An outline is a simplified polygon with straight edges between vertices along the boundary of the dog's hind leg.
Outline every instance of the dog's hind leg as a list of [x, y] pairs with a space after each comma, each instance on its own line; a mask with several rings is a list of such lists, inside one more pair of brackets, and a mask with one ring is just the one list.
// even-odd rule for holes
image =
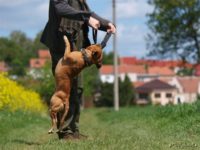
[[62, 131], [64, 128], [64, 122], [67, 116], [69, 109], [69, 94], [68, 94], [65, 99], [65, 103], [64, 112], [61, 118], [60, 123], [59, 132], [63, 132]]
[[55, 131], [57, 122], [57, 114], [54, 112], [50, 111], [50, 115], [52, 123], [52, 126], [48, 132], [50, 134], [51, 134]]
[[51, 104], [50, 115], [52, 123], [52, 125], [49, 131], [47, 132], [50, 134], [54, 132], [55, 132], [59, 131], [57, 129], [57, 120], [58, 122], [57, 117], [57, 113], [62, 110], [63, 110], [64, 107], [63, 102], [59, 97], [53, 96], [51, 100]]

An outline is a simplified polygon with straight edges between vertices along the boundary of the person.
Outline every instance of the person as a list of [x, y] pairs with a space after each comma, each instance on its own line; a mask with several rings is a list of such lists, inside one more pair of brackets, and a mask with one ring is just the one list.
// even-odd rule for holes
[[[89, 27], [95, 30], [101, 30], [107, 32], [115, 33], [116, 29], [114, 25], [109, 21], [99, 16], [94, 12], [90, 9], [86, 1], [87, 0], [50, 0], [49, 5], [49, 18], [47, 23], [43, 31], [41, 38], [41, 42], [49, 48], [51, 56], [52, 64], [52, 72], [54, 76], [56, 66], [59, 59], [63, 57], [65, 48], [64, 40], [63, 39], [63, 35], [66, 35], [69, 39], [72, 50], [79, 50], [86, 47], [90, 45], [90, 41], [88, 37]], [[79, 138], [86, 137], [79, 133], [80, 104], [80, 96], [78, 92], [78, 79], [77, 77], [73, 79], [73, 84], [72, 89], [70, 95], [70, 105], [69, 112], [65, 120], [65, 127], [62, 132], [59, 132], [58, 135], [59, 139]], [[57, 125], [59, 128], [59, 119]], [[58, 119], [60, 116], [62, 114], [59, 114]]]

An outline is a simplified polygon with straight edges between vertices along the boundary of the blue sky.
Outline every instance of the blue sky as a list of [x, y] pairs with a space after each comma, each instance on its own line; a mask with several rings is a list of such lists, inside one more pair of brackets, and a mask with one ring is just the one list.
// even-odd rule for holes
[[[152, 8], [147, 4], [147, 0], [116, 0], [117, 12], [117, 50], [120, 56], [130, 56], [143, 57], [147, 53], [145, 39], [146, 34], [149, 32], [146, 23], [147, 22], [146, 13], [152, 12]], [[49, 0], [0, 0], [0, 36], [9, 36], [10, 32], [14, 30], [19, 30], [25, 32], [28, 37], [34, 38], [37, 33], [43, 29], [47, 21], [48, 17], [48, 6]], [[87, 0], [91, 9], [98, 14], [103, 17], [109, 20], [112, 20], [112, 0]], [[110, 40], [107, 47], [105, 49], [107, 52], [112, 50], [112, 40]], [[98, 37], [99, 42], [102, 40], [104, 33], [101, 32]]]

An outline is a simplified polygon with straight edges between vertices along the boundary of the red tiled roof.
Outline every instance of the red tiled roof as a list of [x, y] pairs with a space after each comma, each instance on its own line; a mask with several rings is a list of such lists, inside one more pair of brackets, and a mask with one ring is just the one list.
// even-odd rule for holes
[[38, 49], [38, 56], [39, 58], [43, 58], [50, 59], [51, 57], [49, 51], [50, 50], [44, 50], [40, 49], [39, 51]]
[[121, 57], [120, 60], [120, 64], [123, 65], [135, 65], [137, 61], [136, 57]]
[[[130, 73], [144, 74], [145, 72], [144, 66], [140, 65], [132, 65], [134, 66], [130, 65], [132, 66], [126, 65], [122, 65], [118, 66], [118, 72], [121, 73], [127, 73], [125, 74]], [[113, 74], [114, 70], [113, 66], [111, 65], [103, 65], [100, 70], [100, 73], [103, 74]]]
[[[129, 73], [146, 74], [156, 74], [170, 76], [176, 75], [175, 74], [170, 68], [166, 67], [148, 67], [148, 73], [145, 69], [144, 65], [121, 65], [119, 66], [118, 67], [118, 72], [121, 73]], [[112, 65], [103, 65], [100, 70], [100, 73], [103, 74], [113, 74], [114, 70], [114, 69]]]
[[47, 59], [42, 59], [38, 58], [40, 59], [36, 58], [32, 58], [31, 60], [30, 58], [30, 67], [33, 68], [40, 68], [44, 66], [45, 66], [45, 64], [47, 61]]
[[164, 82], [157, 79], [153, 80], [142, 85], [136, 88], [137, 91], [140, 92], [151, 92], [153, 90], [158, 89], [162, 90], [167, 89], [175, 89], [175, 87], [168, 84]]
[[181, 77], [177, 78], [177, 79], [183, 88], [183, 92], [188, 93], [198, 93], [198, 89], [200, 81], [200, 78], [192, 77], [182, 77], [182, 78]]
[[148, 73], [151, 74], [155, 74], [162, 75], [171, 76], [175, 75], [175, 71], [174, 73], [173, 70], [172, 70], [168, 67], [149, 67], [148, 69]]
[[145, 85], [145, 82], [139, 81], [135, 82], [132, 83], [135, 88], [136, 88], [143, 85], [144, 83]]
[[121, 57], [120, 60], [120, 64], [123, 65], [142, 65], [146, 64], [150, 66], [152, 66], [163, 67], [163, 66], [172, 68], [179, 67], [185, 67], [190, 68], [194, 65], [181, 61], [182, 60], [158, 60], [142, 59], [138, 59], [135, 57]]

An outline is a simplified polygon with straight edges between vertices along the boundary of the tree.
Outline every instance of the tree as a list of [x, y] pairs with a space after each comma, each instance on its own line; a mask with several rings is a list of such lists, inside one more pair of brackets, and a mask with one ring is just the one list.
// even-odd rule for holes
[[84, 90], [84, 96], [91, 97], [95, 91], [97, 89], [95, 88], [99, 86], [98, 83], [100, 83], [99, 78], [99, 74], [98, 70], [95, 65], [90, 66], [92, 67], [86, 68], [84, 69], [82, 73], [83, 84]]
[[107, 64], [112, 65], [113, 63], [114, 53], [112, 52], [107, 53], [103, 52], [103, 64]]
[[40, 86], [38, 86], [36, 90], [42, 97], [49, 106], [51, 97], [53, 94], [55, 90], [55, 81], [50, 68], [51, 64], [50, 62], [47, 62], [45, 66], [42, 69], [38, 70], [38, 72], [41, 76], [38, 80], [40, 84]]
[[33, 51], [35, 51], [39, 49], [48, 49], [45, 45], [40, 42], [41, 34], [42, 36], [42, 31], [40, 31], [36, 36], [33, 42], [33, 48], [32, 46]]
[[12, 41], [6, 38], [0, 38], [0, 60], [3, 61], [5, 61], [12, 69], [8, 72], [11, 74], [13, 74], [21, 76], [25, 75], [25, 67], [24, 67], [27, 62], [25, 61], [26, 59], [26, 55], [24, 55], [23, 50], [21, 47]]
[[101, 94], [100, 99], [99, 97], [98, 101], [95, 102], [95, 105], [98, 107], [106, 106], [107, 107], [113, 107], [113, 95], [114, 97], [113, 92], [113, 83], [101, 83], [100, 86], [100, 91], [99, 91]]
[[123, 83], [120, 79], [119, 82], [120, 80], [119, 85], [119, 98], [120, 106], [127, 106], [131, 104], [134, 99], [135, 95], [134, 88], [128, 76], [126, 75], [124, 80]]
[[[134, 87], [131, 82], [128, 76], [126, 75], [124, 80], [122, 82], [120, 78], [119, 81], [119, 98], [120, 106], [126, 106], [131, 105], [133, 100], [134, 100], [135, 96], [135, 92]], [[101, 106], [112, 107], [113, 105], [113, 83], [101, 83], [100, 90], [101, 95], [98, 101], [96, 101], [96, 106]]]
[[174, 56], [185, 61], [192, 61], [200, 64], [200, 29], [199, 31], [200, 25], [200, 1], [198, 0], [148, 0], [149, 4], [154, 6], [154, 9], [152, 13], [148, 14], [148, 25], [152, 33], [148, 34], [147, 41], [147, 46], [150, 51], [149, 55], [152, 56], [170, 58]]

